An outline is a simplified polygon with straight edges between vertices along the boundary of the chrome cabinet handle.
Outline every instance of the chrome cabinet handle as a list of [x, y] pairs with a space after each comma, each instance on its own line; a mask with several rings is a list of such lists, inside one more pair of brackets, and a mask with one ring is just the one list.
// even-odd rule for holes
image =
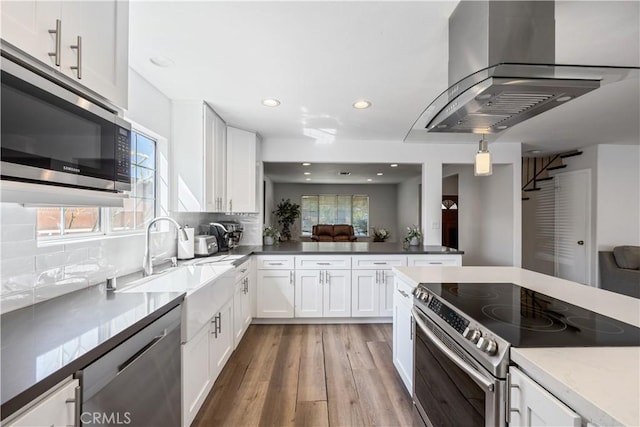
[[48, 55], [54, 58], [54, 62], [56, 66], [60, 66], [61, 41], [61, 20], [57, 19], [56, 22], [56, 26], [54, 30], [47, 30], [51, 34], [56, 34], [55, 41], [55, 48], [54, 52], [49, 52]]
[[373, 262], [374, 265], [387, 265], [387, 262]]
[[468, 374], [479, 386], [490, 392], [494, 391], [494, 383], [488, 379], [471, 366], [439, 340], [433, 332], [431, 332], [420, 315], [415, 307], [412, 307], [411, 312], [412, 310], [413, 317], [418, 326], [434, 345], [441, 351], [455, 364], [462, 370]]
[[74, 403], [74, 414], [73, 427], [81, 427], [82, 403], [82, 391], [81, 386], [76, 386], [74, 390], [74, 399], [66, 399], [66, 403]]
[[290, 279], [290, 284], [294, 285], [292, 284], [294, 284], [293, 279], [293, 271], [290, 271], [290, 275], [289, 273]]
[[378, 284], [379, 282], [379, 270], [376, 270], [376, 276], [375, 283]]
[[381, 270], [380, 272], [382, 283], [382, 284], [386, 284], [386, 276], [384, 270]]
[[331, 264], [328, 262], [316, 262], [316, 265], [320, 265], [327, 266]]
[[325, 284], [330, 284], [330, 276], [329, 272], [325, 270], [324, 272], [325, 278]]
[[229, 202], [229, 212], [233, 212], [232, 205], [232, 199], [230, 199]]
[[398, 288], [398, 292], [406, 298], [409, 298], [409, 295], [403, 291], [399, 289]]
[[410, 316], [410, 340], [413, 341], [413, 318], [414, 317]]
[[77, 71], [77, 77], [78, 79], [82, 79], [82, 38], [81, 36], [77, 36], [77, 41], [76, 45], [71, 45], [70, 48], [72, 49], [76, 49], [76, 53], [77, 65], [75, 66], [71, 66], [70, 68]]
[[277, 265], [283, 265], [283, 263], [279, 262], [270, 262], [266, 264], [274, 266]]
[[440, 262], [429, 262], [430, 265], [441, 265], [444, 263]]
[[319, 284], [322, 284], [323, 282], [323, 270], [319, 270], [318, 275], [319, 273]]
[[[217, 333], [221, 333], [222, 322], [221, 321], [221, 313], [220, 311], [217, 315], [217, 321], [216, 323]], [[217, 335], [216, 336], [217, 338]]]

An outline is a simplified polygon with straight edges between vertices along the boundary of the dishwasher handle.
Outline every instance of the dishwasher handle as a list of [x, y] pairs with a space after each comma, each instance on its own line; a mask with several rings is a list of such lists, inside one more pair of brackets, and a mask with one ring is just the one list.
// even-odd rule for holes
[[144, 353], [150, 349], [155, 345], [167, 335], [167, 330], [165, 329], [162, 334], [155, 337], [132, 356], [117, 367], [118, 375], [123, 371], [130, 365], [143, 355]]

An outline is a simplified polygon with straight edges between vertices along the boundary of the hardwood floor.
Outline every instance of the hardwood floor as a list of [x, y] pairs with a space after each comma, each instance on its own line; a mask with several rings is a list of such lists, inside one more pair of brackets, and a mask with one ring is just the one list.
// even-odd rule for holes
[[413, 422], [411, 398], [398, 376], [392, 361], [392, 330], [390, 324], [339, 325], [251, 325], [240, 344], [218, 378], [212, 391], [195, 419], [193, 426], [410, 426]]

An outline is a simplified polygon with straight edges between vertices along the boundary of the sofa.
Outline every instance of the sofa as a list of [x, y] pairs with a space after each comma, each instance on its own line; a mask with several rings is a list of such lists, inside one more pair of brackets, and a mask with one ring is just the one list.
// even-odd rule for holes
[[312, 241], [323, 242], [349, 242], [356, 241], [357, 239], [354, 234], [354, 227], [348, 224], [317, 224], [312, 227], [312, 235], [311, 237]]
[[637, 298], [640, 298], [640, 246], [619, 246], [610, 251], [599, 251], [599, 258], [600, 286], [603, 289]]

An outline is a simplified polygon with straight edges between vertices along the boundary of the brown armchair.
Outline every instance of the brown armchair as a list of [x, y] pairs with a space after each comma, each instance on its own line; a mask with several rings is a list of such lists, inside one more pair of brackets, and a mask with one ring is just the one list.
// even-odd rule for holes
[[349, 242], [356, 241], [357, 239], [354, 234], [353, 226], [346, 224], [338, 224], [334, 225], [328, 224], [318, 224], [313, 226], [311, 239], [312, 241], [325, 242]]

